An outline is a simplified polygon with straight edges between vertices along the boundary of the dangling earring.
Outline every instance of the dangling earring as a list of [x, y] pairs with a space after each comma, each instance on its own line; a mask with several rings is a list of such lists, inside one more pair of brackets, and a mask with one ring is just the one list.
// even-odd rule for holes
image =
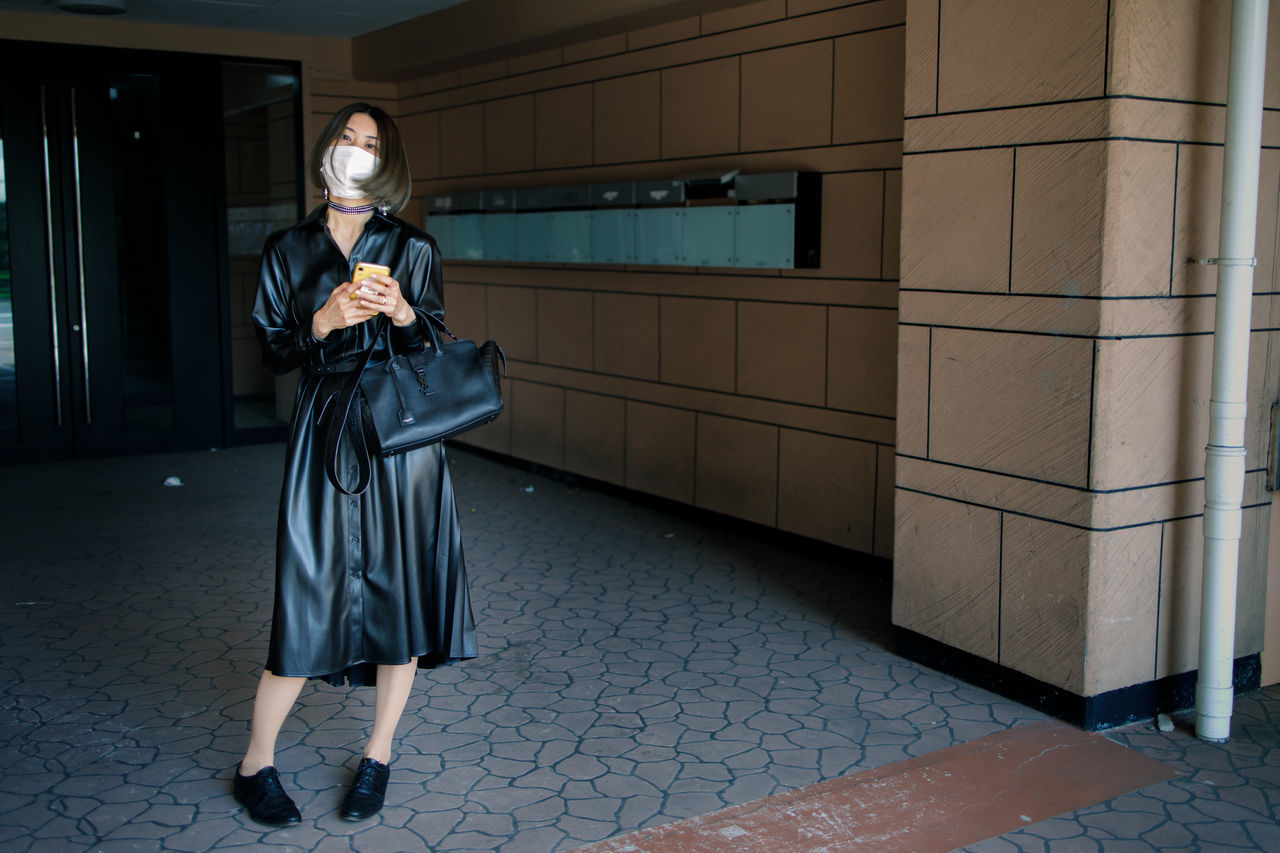
[[322, 190], [323, 197], [327, 202], [329, 199], [329, 191], [326, 185]]

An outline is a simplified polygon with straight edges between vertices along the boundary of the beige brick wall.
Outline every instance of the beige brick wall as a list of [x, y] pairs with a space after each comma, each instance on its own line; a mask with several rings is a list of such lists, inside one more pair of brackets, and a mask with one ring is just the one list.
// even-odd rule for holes
[[711, 170], [754, 172], [808, 170], [824, 173], [821, 269], [778, 272], [711, 268], [589, 267], [452, 262], [446, 265], [447, 314], [458, 334], [499, 340], [509, 357], [508, 414], [468, 439], [478, 446], [857, 550], [889, 556], [892, 544], [898, 250], [905, 3], [765, 0], [644, 29], [398, 84], [315, 82], [311, 104], [317, 120], [357, 96], [372, 96], [398, 116], [411, 152], [415, 201], [407, 215], [420, 221], [422, 197], [442, 191], [666, 178]]
[[[1066, 0], [1050, 4], [1002, 0], [910, 0], [908, 6], [898, 393], [898, 511], [893, 620], [902, 626], [1084, 696], [1195, 669], [1202, 555], [1200, 535], [1213, 317], [1214, 268], [1187, 265], [1187, 257], [1216, 255], [1230, 2]], [[1280, 128], [1266, 123], [1250, 373], [1248, 453], [1236, 655], [1260, 650], [1269, 493], [1264, 490], [1267, 418], [1275, 394], [1274, 267]], [[1269, 55], [1267, 104], [1280, 107], [1280, 55]], [[1280, 11], [1272, 4], [1272, 45]]]

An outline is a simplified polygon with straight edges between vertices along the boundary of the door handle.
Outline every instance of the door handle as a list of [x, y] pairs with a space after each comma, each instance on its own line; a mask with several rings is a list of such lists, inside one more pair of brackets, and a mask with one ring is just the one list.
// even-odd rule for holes
[[86, 301], [86, 286], [83, 243], [83, 226], [80, 169], [78, 138], [78, 120], [76, 100], [76, 91], [73, 86], [70, 90], [70, 97], [75, 208], [75, 219], [80, 318], [79, 330], [81, 339], [85, 424], [92, 424], [92, 409], [90, 377], [89, 330]]
[[54, 242], [50, 152], [46, 97], [46, 88], [42, 85], [40, 89], [40, 97], [43, 155], [43, 166], [47, 260], [47, 277], [49, 285], [50, 312], [52, 335], [52, 363], [54, 379], [54, 392], [56, 423], [59, 428], [63, 425], [62, 398], [59, 345], [59, 322]]

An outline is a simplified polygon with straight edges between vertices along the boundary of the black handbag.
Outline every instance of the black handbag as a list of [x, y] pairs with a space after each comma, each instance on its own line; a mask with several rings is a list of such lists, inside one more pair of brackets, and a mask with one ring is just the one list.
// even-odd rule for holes
[[[491, 422], [503, 411], [498, 361], [505, 375], [505, 356], [497, 343], [491, 340], [478, 347], [472, 340], [459, 340], [438, 317], [415, 307], [425, 324], [431, 344], [422, 351], [394, 356], [383, 362], [369, 363], [379, 336], [389, 333], [390, 324], [384, 316], [377, 334], [358, 360], [332, 403], [325, 440], [326, 472], [335, 489], [351, 496], [366, 491], [371, 477], [370, 443], [385, 457], [427, 446]], [[343, 433], [349, 434], [356, 455], [357, 475], [354, 489], [348, 489], [337, 474]], [[437, 326], [454, 340], [442, 344]]]

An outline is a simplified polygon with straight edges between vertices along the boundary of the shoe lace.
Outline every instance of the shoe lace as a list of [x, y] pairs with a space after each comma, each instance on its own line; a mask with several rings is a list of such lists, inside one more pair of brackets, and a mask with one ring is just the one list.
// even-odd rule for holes
[[361, 762], [357, 769], [356, 777], [352, 784], [352, 789], [372, 789], [378, 774], [379, 766], [371, 762]]
[[264, 775], [262, 779], [262, 784], [263, 800], [270, 799], [280, 796], [284, 796], [284, 790], [277, 773], [273, 767], [270, 772]]

